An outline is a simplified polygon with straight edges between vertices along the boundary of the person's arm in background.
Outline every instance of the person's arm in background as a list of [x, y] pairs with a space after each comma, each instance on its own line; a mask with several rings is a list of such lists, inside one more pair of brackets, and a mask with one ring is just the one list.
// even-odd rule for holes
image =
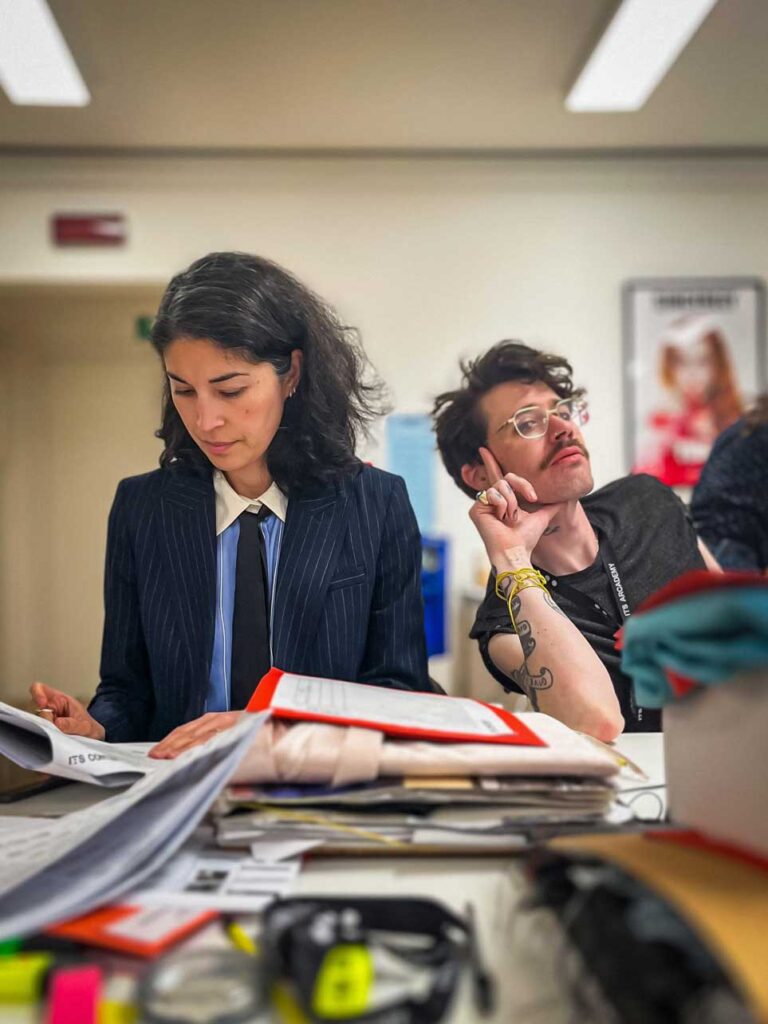
[[699, 538], [697, 538], [698, 547], [706, 566], [708, 570], [716, 572], [723, 572], [722, 568], [705, 543]]
[[[517, 635], [502, 633], [492, 636], [488, 644], [488, 653], [494, 664], [528, 696], [534, 709], [549, 714], [571, 727], [605, 741], [613, 740], [623, 730], [624, 722], [610, 675], [591, 646], [577, 628], [557, 606], [547, 590], [528, 586], [511, 599], [510, 608]], [[515, 490], [534, 503], [536, 497], [530, 482], [508, 473], [487, 490], [488, 506], [476, 501], [469, 514], [482, 538], [495, 573], [532, 568], [531, 555], [544, 531], [559, 510], [559, 506], [545, 506], [530, 514], [518, 506]], [[507, 596], [515, 582], [510, 576], [502, 580], [501, 589]], [[493, 464], [487, 466], [491, 480], [501, 471]]]
[[410, 690], [429, 691], [433, 689], [428, 675], [421, 582], [422, 550], [419, 529], [403, 480], [397, 476], [393, 482], [384, 518], [368, 625], [366, 647], [358, 678], [359, 682]]
[[154, 700], [138, 599], [134, 551], [127, 525], [129, 497], [122, 482], [118, 487], [109, 518], [104, 585], [104, 602], [105, 610], [100, 669], [100, 682], [95, 695], [88, 708], [90, 715], [104, 726], [108, 741], [125, 742], [147, 740]]

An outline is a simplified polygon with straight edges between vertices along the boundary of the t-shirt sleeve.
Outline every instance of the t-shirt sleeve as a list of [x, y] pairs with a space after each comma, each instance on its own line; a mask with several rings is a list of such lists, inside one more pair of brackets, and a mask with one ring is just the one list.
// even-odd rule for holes
[[626, 479], [628, 487], [623, 499], [625, 514], [630, 513], [638, 516], [639, 520], [647, 527], [663, 528], [673, 526], [681, 526], [689, 540], [696, 540], [693, 517], [690, 508], [673, 489], [656, 478], [647, 474], [637, 474]]
[[488, 651], [489, 640], [496, 634], [515, 634], [515, 629], [510, 617], [506, 603], [496, 595], [494, 576], [490, 574], [485, 597], [478, 610], [469, 635], [471, 639], [477, 640], [481, 656], [486, 668], [496, 681], [500, 683], [505, 690], [520, 693], [524, 692], [494, 664]]
[[706, 568], [686, 506], [672, 489], [651, 476], [640, 474], [624, 478], [605, 488], [600, 513], [604, 518], [600, 523], [618, 561], [630, 608], [635, 609], [658, 589], [689, 570]]

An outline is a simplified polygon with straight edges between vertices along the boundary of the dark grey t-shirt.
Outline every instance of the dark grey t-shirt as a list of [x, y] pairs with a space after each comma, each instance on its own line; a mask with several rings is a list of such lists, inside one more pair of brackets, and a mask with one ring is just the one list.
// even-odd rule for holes
[[[610, 674], [628, 731], [654, 731], [660, 729], [660, 711], [635, 707], [630, 680], [620, 669], [620, 653], [615, 650], [615, 634], [623, 622], [613, 584], [604, 566], [603, 556], [609, 551], [617, 566], [630, 612], [656, 590], [688, 570], [705, 568], [685, 506], [674, 492], [649, 475], [636, 475], [620, 479], [585, 497], [581, 502], [601, 544], [601, 550], [593, 565], [576, 573], [555, 577], [546, 573], [550, 592], [556, 603], [587, 639]], [[494, 593], [494, 580], [491, 576], [485, 597], [469, 636], [478, 641], [486, 667], [506, 689], [520, 692], [518, 686], [495, 666], [488, 653], [488, 642], [495, 633], [514, 633], [506, 604]]]

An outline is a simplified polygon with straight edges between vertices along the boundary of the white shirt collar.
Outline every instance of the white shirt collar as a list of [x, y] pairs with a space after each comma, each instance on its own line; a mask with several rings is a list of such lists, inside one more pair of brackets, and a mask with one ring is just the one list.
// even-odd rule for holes
[[281, 520], [285, 522], [287, 511], [288, 499], [274, 481], [262, 495], [254, 499], [239, 495], [231, 486], [223, 472], [214, 469], [213, 480], [215, 495], [216, 533], [217, 537], [222, 533], [245, 511], [257, 513], [263, 504]]

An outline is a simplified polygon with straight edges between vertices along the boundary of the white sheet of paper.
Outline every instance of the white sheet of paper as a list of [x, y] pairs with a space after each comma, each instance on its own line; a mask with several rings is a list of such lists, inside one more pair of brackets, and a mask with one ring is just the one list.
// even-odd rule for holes
[[412, 837], [412, 842], [414, 846], [433, 844], [443, 846], [481, 846], [489, 848], [497, 847], [506, 848], [512, 847], [522, 849], [526, 848], [528, 841], [525, 836], [512, 834], [497, 836], [488, 836], [469, 833], [447, 831], [425, 827], [414, 830]]
[[158, 762], [158, 767], [130, 788], [90, 808], [55, 819], [39, 819], [20, 828], [0, 829], [0, 861], [4, 867], [0, 879], [0, 940], [14, 936], [23, 937], [50, 924], [83, 913], [104, 902], [114, 902], [154, 872], [176, 851], [195, 827], [234, 770], [267, 715], [246, 715], [233, 727], [218, 734], [207, 743], [186, 752], [175, 760]]
[[279, 680], [271, 701], [277, 715], [280, 711], [305, 712], [349, 720], [359, 720], [407, 729], [427, 730], [439, 734], [461, 734], [477, 738], [509, 736], [514, 734], [509, 725], [489, 707], [468, 698], [444, 698], [439, 695], [396, 690], [343, 681], [310, 677], [286, 673]]
[[266, 862], [257, 862], [248, 854], [230, 854], [214, 848], [206, 848], [192, 839], [159, 871], [129, 895], [125, 901], [145, 906], [172, 906], [198, 910], [211, 909], [225, 912], [248, 913], [259, 913], [274, 899], [288, 894], [300, 871], [301, 862], [297, 860]]
[[256, 862], [267, 863], [273, 863], [296, 858], [321, 844], [322, 841], [302, 839], [290, 840], [292, 839], [274, 840], [266, 836], [262, 838], [257, 838], [251, 845], [251, 855]]
[[0, 753], [22, 767], [82, 782], [86, 782], [108, 787], [117, 787], [132, 783], [155, 769], [159, 763], [145, 755], [151, 744], [112, 744], [82, 737], [67, 735], [45, 719], [0, 702]]

